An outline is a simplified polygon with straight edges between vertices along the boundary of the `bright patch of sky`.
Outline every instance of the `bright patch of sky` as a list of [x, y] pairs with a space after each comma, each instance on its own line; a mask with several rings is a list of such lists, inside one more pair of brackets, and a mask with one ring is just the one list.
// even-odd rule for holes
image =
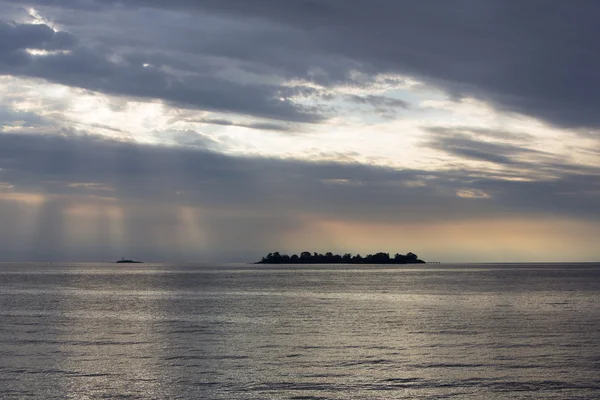
[[487, 166], [485, 162], [448, 156], [426, 146], [432, 129], [440, 128], [458, 133], [485, 143], [513, 143], [582, 165], [598, 165], [598, 156], [592, 152], [595, 140], [582, 138], [579, 132], [555, 128], [531, 117], [500, 111], [480, 100], [469, 98], [454, 100], [435, 88], [402, 76], [376, 77], [371, 86], [325, 88], [313, 87], [317, 92], [290, 99], [300, 104], [323, 107], [331, 111], [329, 120], [315, 124], [281, 123], [281, 129], [262, 130], [259, 124], [273, 122], [240, 115], [177, 108], [160, 101], [146, 101], [109, 95], [26, 78], [0, 77], [0, 88], [2, 107], [13, 112], [13, 121], [6, 121], [0, 129], [7, 131], [23, 131], [36, 132], [63, 128], [145, 143], [207, 147], [227, 154], [269, 156], [310, 160], [331, 160], [343, 162], [358, 162], [400, 168], [435, 169], [452, 167], [461, 164]]

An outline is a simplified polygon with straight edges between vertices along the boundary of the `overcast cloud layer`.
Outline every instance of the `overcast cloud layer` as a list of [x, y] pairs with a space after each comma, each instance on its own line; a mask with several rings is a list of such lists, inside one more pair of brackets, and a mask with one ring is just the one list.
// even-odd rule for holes
[[[600, 256], [591, 239], [600, 232], [600, 103], [598, 2], [496, 1], [278, 0], [134, 0], [126, 1], [66, 0], [0, 1], [0, 214], [5, 222], [0, 228], [1, 248], [10, 260], [94, 260], [126, 255], [157, 259], [243, 261], [277, 249], [297, 251], [328, 245], [340, 251], [417, 251], [421, 257], [448, 260], [594, 260]], [[362, 240], [361, 229], [372, 238], [381, 234], [379, 242]], [[554, 254], [558, 243], [564, 243], [563, 254]], [[449, 227], [462, 227], [448, 239]]]

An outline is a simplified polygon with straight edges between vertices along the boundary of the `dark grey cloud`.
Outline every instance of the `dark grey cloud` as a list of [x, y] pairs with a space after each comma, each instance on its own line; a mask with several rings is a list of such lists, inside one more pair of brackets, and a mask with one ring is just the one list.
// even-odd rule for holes
[[[595, 110], [599, 104], [600, 80], [596, 73], [600, 63], [600, 57], [595, 50], [599, 28], [596, 22], [600, 12], [600, 4], [595, 1], [580, 1], [576, 7], [568, 3], [548, 3], [540, 0], [518, 1], [488, 1], [466, 0], [451, 3], [378, 0], [373, 2], [334, 0], [296, 1], [291, 5], [273, 0], [246, 3], [240, 0], [224, 2], [210, 0], [197, 2], [182, 1], [169, 2], [175, 7], [206, 9], [228, 14], [254, 16], [320, 33], [320, 40], [315, 42], [327, 49], [361, 61], [378, 71], [389, 70], [407, 73], [436, 81], [458, 95], [474, 95], [491, 99], [505, 108], [537, 116], [564, 126], [599, 126], [600, 120]], [[134, 3], [158, 6], [158, 2], [141, 0]]]
[[187, 122], [193, 122], [197, 123], [213, 125], [230, 126], [234, 126], [252, 129], [268, 131], [291, 131], [292, 129], [289, 125], [266, 122], [244, 123], [236, 122], [225, 119], [221, 119], [208, 118], [204, 119], [186, 119]]
[[[445, 171], [399, 170], [351, 163], [314, 162], [255, 157], [234, 157], [210, 151], [210, 138], [189, 134], [202, 143], [193, 148], [160, 146], [113, 140], [76, 131], [64, 130], [52, 135], [0, 134], [0, 231], [0, 246], [6, 258], [43, 260], [62, 259], [98, 260], [119, 257], [115, 250], [152, 260], [196, 259], [200, 253], [206, 259], [249, 261], [275, 248], [289, 246], [284, 240], [286, 234], [314, 228], [314, 219], [363, 223], [418, 223], [423, 225], [497, 217], [584, 218], [589, 221], [600, 221], [600, 168], [579, 169], [554, 163], [554, 178], [537, 178], [534, 169], [551, 167], [534, 163], [529, 164], [530, 181], [507, 181], [508, 172], [489, 170], [458, 169]], [[95, 219], [78, 219], [80, 224], [93, 227], [87, 242], [75, 243], [78, 237], [68, 236], [74, 220], [70, 210], [88, 206]], [[192, 226], [202, 226], [201, 248], [177, 247], [179, 242], [196, 241], [181, 225], [182, 217]], [[27, 194], [44, 194], [45, 200], [34, 213], [24, 213]], [[115, 236], [115, 223], [103, 210], [115, 206], [122, 208], [120, 225], [124, 236]], [[488, 198], [461, 198], [457, 194], [466, 191], [486, 194]], [[180, 206], [201, 210], [197, 216], [180, 215]], [[518, 177], [529, 176], [521, 171]], [[33, 229], [33, 238], [26, 230]], [[470, 146], [467, 140], [460, 146]]]
[[55, 50], [63, 50], [73, 48], [77, 43], [77, 39], [72, 35], [67, 32], [56, 32], [51, 28], [44, 24], [19, 24], [0, 21], [0, 54], [4, 54], [24, 49]]
[[241, 85], [211, 76], [176, 77], [156, 67], [112, 62], [108, 55], [77, 48], [68, 53], [61, 53], [42, 56], [33, 56], [22, 50], [9, 49], [4, 54], [0, 53], [0, 74], [40, 77], [49, 81], [101, 92], [140, 98], [161, 99], [184, 108], [197, 108], [225, 112], [234, 112], [268, 118], [300, 122], [316, 122], [323, 118], [315, 107], [303, 107], [295, 105], [287, 99], [277, 98], [278, 87], [258, 84], [252, 85]]
[[37, 127], [41, 125], [45, 125], [49, 122], [45, 118], [33, 112], [25, 111], [17, 111], [5, 108], [0, 108], [0, 129], [6, 127], [10, 127], [14, 125], [19, 125], [25, 127]]
[[184, 132], [179, 131], [174, 133], [172, 139], [177, 144], [185, 146], [191, 146], [206, 149], [218, 150], [221, 144], [208, 135], [197, 132], [195, 131], [189, 130]]
[[[105, 13], [115, 9], [138, 10], [151, 7], [201, 15], [212, 14], [244, 24], [249, 28], [244, 34], [223, 35], [214, 39], [197, 40], [190, 38], [187, 45], [198, 53], [222, 56], [250, 62], [254, 67], [271, 68], [290, 75], [311, 77], [322, 82], [348, 81], [348, 68], [358, 68], [368, 73], [395, 72], [412, 75], [440, 86], [457, 96], [476, 96], [493, 102], [502, 108], [535, 116], [561, 126], [574, 127], [600, 127], [600, 117], [596, 111], [599, 105], [600, 79], [597, 74], [600, 64], [596, 41], [599, 31], [597, 20], [600, 13], [600, 3], [593, 0], [581, 0], [576, 4], [535, 0], [521, 1], [463, 0], [451, 2], [378, 0], [367, 2], [360, 0], [298, 0], [294, 1], [258, 0], [250, 2], [243, 0], [177, 0], [166, 2], [155, 0], [96, 1]], [[33, 1], [29, 3], [44, 4], [48, 7], [76, 7], [92, 3], [74, 1]], [[325, 75], [311, 75], [308, 71], [318, 67]]]
[[444, 127], [437, 127], [433, 126], [426, 129], [437, 137], [457, 137], [472, 136], [483, 139], [490, 140], [501, 140], [526, 145], [530, 145], [535, 138], [533, 135], [523, 132], [517, 132], [505, 130], [472, 127], [468, 126], [448, 128]]
[[[501, 172], [463, 169], [437, 172], [421, 170], [401, 170], [350, 163], [312, 162], [254, 157], [232, 157], [204, 149], [143, 145], [65, 131], [63, 136], [0, 134], [0, 168], [3, 172], [2, 180], [20, 191], [36, 191], [41, 188], [50, 195], [88, 193], [89, 187], [71, 185], [75, 183], [92, 183], [101, 188], [112, 187], [116, 198], [143, 201], [172, 202], [224, 210], [246, 210], [260, 214], [271, 211], [282, 214], [299, 215], [306, 213], [346, 219], [381, 221], [416, 219], [431, 221], [440, 219], [471, 218], [506, 209], [506, 204], [512, 204], [512, 213], [521, 214], [520, 204], [528, 205], [532, 197], [538, 198], [538, 193], [544, 193], [545, 199], [536, 204], [536, 210], [598, 217], [600, 212], [596, 202], [588, 202], [588, 196], [571, 195], [564, 198], [563, 193], [591, 192], [599, 188], [600, 168], [579, 168], [555, 162], [544, 165], [531, 161], [531, 182], [505, 181]], [[465, 188], [485, 191], [493, 194], [478, 214], [471, 201], [457, 197], [456, 192]], [[535, 169], [552, 166], [556, 175], [553, 179], [535, 178]], [[450, 206], [454, 213], [446, 212]]]
[[[0, 26], [0, 74], [43, 78], [49, 81], [101, 92], [140, 98], [160, 99], [183, 108], [197, 108], [206, 110], [237, 113], [267, 118], [298, 122], [316, 122], [325, 118], [317, 107], [300, 106], [283, 97], [285, 89], [275, 84], [256, 82], [241, 82], [217, 76], [215, 72], [218, 67], [205, 60], [194, 60], [204, 54], [189, 54], [195, 50], [189, 33], [184, 33], [185, 37], [170, 37], [181, 46], [171, 46], [169, 40], [161, 42], [162, 36], [154, 30], [150, 33], [157, 35], [137, 43], [134, 37], [120, 37], [125, 32], [119, 32], [119, 27], [101, 26], [107, 32], [101, 39], [87, 38], [77, 47], [78, 39], [70, 33], [57, 31], [44, 24], [18, 24], [3, 22]], [[28, 50], [70, 50], [43, 56], [29, 54]], [[169, 47], [188, 52], [188, 57], [164, 54]], [[132, 48], [141, 43], [141, 50], [118, 52], [124, 47]]]
[[383, 96], [369, 95], [365, 96], [353, 95], [348, 95], [347, 98], [350, 101], [360, 104], [364, 104], [371, 105], [375, 107], [394, 107], [405, 108], [405, 109], [410, 107], [409, 103], [400, 99], [396, 99]]
[[[536, 162], [545, 157], [551, 158], [556, 157], [550, 154], [520, 146], [511, 144], [489, 141], [482, 141], [477, 138], [473, 138], [459, 131], [452, 129], [442, 129], [438, 128], [431, 131], [435, 133], [429, 141], [425, 144], [429, 147], [447, 153], [462, 159], [490, 162], [503, 166], [509, 166], [514, 167], [530, 165], [532, 157]], [[524, 161], [524, 157], [530, 160]]]
[[52, 51], [69, 49], [76, 45], [77, 39], [72, 35], [66, 32], [56, 32], [48, 26], [43, 24], [17, 24], [0, 21], [0, 75], [4, 69], [17, 68], [31, 61], [32, 57], [26, 50], [30, 49]]
[[[432, 137], [423, 144], [427, 147], [441, 151], [462, 160], [484, 161], [493, 164], [497, 167], [506, 169], [507, 175], [515, 178], [536, 179], [542, 174], [564, 178], [569, 177], [574, 179], [581, 174], [595, 176], [600, 172], [598, 167], [591, 165], [585, 165], [571, 161], [569, 154], [556, 154], [533, 149], [522, 145], [523, 141], [528, 142], [531, 138], [520, 133], [477, 129], [469, 129], [441, 128], [431, 128]], [[506, 142], [507, 140], [516, 141], [516, 144]]]

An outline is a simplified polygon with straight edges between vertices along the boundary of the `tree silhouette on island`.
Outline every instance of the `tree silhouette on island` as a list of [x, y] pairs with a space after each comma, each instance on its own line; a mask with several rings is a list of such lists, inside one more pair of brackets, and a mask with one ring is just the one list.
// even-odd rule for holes
[[122, 258], [122, 259], [115, 262], [116, 263], [120, 263], [136, 264], [140, 264], [144, 262], [140, 261], [134, 261], [136, 260]]
[[276, 252], [270, 253], [254, 264], [347, 264], [402, 264], [425, 263], [425, 261], [418, 259], [417, 255], [411, 252], [404, 255], [397, 253], [394, 257], [390, 257], [389, 253], [385, 253], [381, 252], [367, 255], [363, 258], [360, 254], [354, 255], [347, 253], [343, 255], [335, 254], [329, 252], [322, 254], [306, 252], [302, 252], [299, 256], [295, 254], [291, 256]]

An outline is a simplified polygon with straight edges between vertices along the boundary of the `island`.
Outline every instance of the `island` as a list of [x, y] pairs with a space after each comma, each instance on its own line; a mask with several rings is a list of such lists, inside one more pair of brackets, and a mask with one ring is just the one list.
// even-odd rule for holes
[[328, 252], [324, 254], [313, 253], [307, 252], [303, 252], [298, 255], [294, 254], [290, 256], [286, 254], [281, 254], [278, 252], [270, 253], [254, 264], [406, 264], [425, 263], [425, 261], [419, 259], [417, 255], [411, 252], [404, 255], [397, 253], [394, 257], [390, 257], [389, 253], [380, 252], [363, 257], [359, 254], [354, 255], [347, 253], [343, 255], [335, 254]]
[[140, 263], [144, 263], [140, 261], [136, 261], [129, 259], [124, 259], [124, 258], [120, 260], [115, 262], [116, 263], [133, 263], [135, 264]]

